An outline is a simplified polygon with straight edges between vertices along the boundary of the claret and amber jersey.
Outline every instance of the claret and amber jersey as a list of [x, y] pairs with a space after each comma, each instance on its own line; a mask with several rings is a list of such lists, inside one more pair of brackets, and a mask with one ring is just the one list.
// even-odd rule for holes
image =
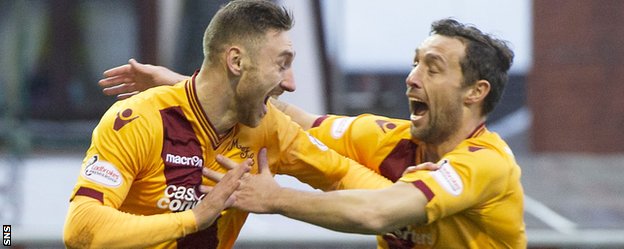
[[391, 185], [390, 181], [331, 150], [304, 131], [289, 118], [269, 104], [267, 113], [258, 127], [252, 128], [238, 124], [225, 135], [219, 136], [205, 115], [195, 92], [194, 77], [174, 85], [153, 88], [126, 100], [117, 102], [109, 109], [93, 132], [92, 143], [86, 154], [77, 183], [71, 196], [72, 202], [65, 226], [65, 233], [79, 232], [78, 227], [90, 230], [92, 235], [71, 243], [86, 247], [144, 247], [151, 246], [159, 248], [231, 248], [248, 214], [238, 210], [225, 210], [211, 228], [197, 231], [192, 209], [203, 197], [198, 186], [215, 184], [202, 177], [202, 168], [206, 167], [221, 172], [226, 172], [214, 159], [218, 153], [239, 162], [251, 157], [255, 161], [251, 173], [257, 173], [257, 154], [261, 148], [266, 147], [272, 173], [291, 175], [316, 188], [327, 190], [338, 188], [371, 188]]
[[398, 249], [425, 248], [526, 248], [526, 238], [523, 217], [523, 191], [520, 180], [520, 170], [509, 147], [497, 134], [489, 131], [482, 125], [452, 151], [444, 155], [438, 163], [442, 167], [436, 171], [419, 171], [402, 175], [407, 167], [425, 162], [425, 144], [411, 138], [409, 121], [364, 114], [356, 117], [336, 116], [324, 116], [316, 121], [313, 128], [308, 131], [329, 147], [346, 156], [352, 158], [391, 180], [411, 183], [427, 197], [426, 213], [428, 218], [427, 224], [420, 226], [412, 225], [391, 233], [378, 236], [378, 247]]

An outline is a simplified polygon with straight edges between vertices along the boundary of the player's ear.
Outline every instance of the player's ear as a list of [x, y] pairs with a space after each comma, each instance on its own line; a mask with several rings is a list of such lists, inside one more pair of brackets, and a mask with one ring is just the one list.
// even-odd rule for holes
[[470, 104], [479, 103], [477, 102], [483, 101], [488, 94], [491, 88], [490, 83], [486, 80], [478, 80], [477, 82], [470, 87], [469, 88], [467, 92], [466, 91], [465, 103]]
[[228, 68], [231, 73], [237, 76], [240, 76], [241, 72], [241, 64], [242, 56], [241, 49], [238, 47], [234, 46], [227, 48], [226, 57], [226, 64]]

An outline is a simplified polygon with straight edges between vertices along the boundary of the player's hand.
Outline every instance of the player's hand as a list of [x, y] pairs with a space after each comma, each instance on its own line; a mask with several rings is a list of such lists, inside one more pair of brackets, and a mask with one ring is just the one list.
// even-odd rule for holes
[[439, 169], [440, 167], [441, 166], [432, 162], [426, 162], [415, 166], [411, 166], [407, 168], [406, 169], [403, 173], [403, 175], [421, 170], [425, 170], [434, 171]]
[[[211, 191], [205, 194], [204, 198], [192, 209], [195, 216], [196, 221], [199, 231], [209, 227], [213, 223], [223, 210], [230, 207], [234, 203], [235, 199], [233, 194], [240, 184], [239, 181], [246, 173], [250, 171], [252, 160], [248, 159], [226, 173], [220, 175], [218, 183], [213, 187], [211, 187]], [[220, 162], [224, 157], [220, 155], [216, 159]], [[203, 168], [204, 174], [209, 169]]]
[[103, 74], [104, 78], [99, 81], [98, 84], [103, 90], [103, 94], [112, 96], [116, 95], [118, 99], [124, 99], [136, 94], [149, 88], [162, 85], [172, 85], [188, 77], [172, 71], [165, 67], [139, 63], [134, 59], [130, 59], [127, 64], [106, 70]]
[[[273, 212], [271, 204], [274, 199], [272, 195], [278, 192], [281, 188], [273, 177], [268, 165], [268, 161], [265, 147], [258, 152], [259, 174], [246, 174], [241, 178], [239, 187], [234, 194], [235, 203], [231, 206], [245, 211], [256, 213], [271, 213]], [[223, 159], [225, 160], [217, 161], [223, 166], [230, 169], [234, 169], [241, 166], [226, 158]], [[222, 176], [217, 172], [207, 170], [204, 175], [210, 179], [217, 180]], [[201, 191], [210, 191], [209, 187], [204, 186]]]

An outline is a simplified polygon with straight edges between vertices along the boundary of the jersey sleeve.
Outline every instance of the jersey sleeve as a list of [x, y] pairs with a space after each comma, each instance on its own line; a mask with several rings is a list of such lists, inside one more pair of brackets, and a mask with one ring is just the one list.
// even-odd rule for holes
[[428, 200], [426, 210], [429, 223], [465, 210], [469, 208], [485, 205], [486, 201], [492, 198], [504, 190], [508, 174], [505, 170], [504, 164], [506, 164], [505, 160], [493, 150], [487, 149], [483, 149], [476, 152], [468, 152], [466, 148], [466, 152], [451, 152], [438, 162], [441, 166], [439, 170], [435, 171], [420, 171], [409, 173], [403, 176], [400, 181], [412, 183], [417, 188], [424, 193]]
[[368, 114], [364, 114], [354, 117], [346, 116], [328, 115], [320, 118], [315, 122], [314, 127], [308, 130], [309, 133], [340, 154], [353, 159], [365, 165], [367, 165], [379, 150], [382, 141], [386, 138], [387, 132], [392, 129], [395, 124], [395, 120], [390, 118]]
[[83, 161], [79, 176], [71, 198], [77, 195], [85, 195], [98, 200], [103, 204], [115, 208], [119, 208], [123, 202], [135, 178], [139, 177], [144, 173], [144, 169], [149, 169], [155, 162], [149, 161], [150, 153], [160, 153], [151, 136], [159, 137], [157, 133], [162, 133], [161, 129], [151, 125], [155, 123], [151, 121], [149, 116], [135, 109], [127, 108], [118, 101], [103, 117], [97, 127], [93, 131], [91, 144]]
[[310, 134], [304, 131], [295, 123], [291, 121], [289, 117], [273, 108], [271, 108], [275, 119], [276, 126], [274, 130], [277, 134], [278, 142], [279, 146], [269, 146], [269, 155], [280, 154], [275, 173], [289, 175], [295, 177], [301, 181], [310, 185], [315, 188], [326, 190], [331, 190], [340, 188], [361, 189], [379, 188], [390, 186], [392, 182], [369, 169], [331, 149], [322, 142]]
[[78, 179], [73, 191], [64, 229], [64, 238], [68, 247], [83, 246], [97, 248], [124, 247], [128, 248], [148, 246], [197, 231], [196, 225], [192, 211], [186, 212], [144, 216], [125, 213], [119, 210], [135, 180], [140, 178], [151, 170], [157, 170], [155, 158], [160, 158], [151, 154], [160, 152], [157, 139], [162, 137], [162, 129], [157, 127], [161, 122], [154, 122], [156, 113], [143, 113], [140, 108], [134, 109], [124, 107], [123, 102], [117, 102], [104, 116], [93, 132], [91, 145], [83, 162]]
[[139, 248], [153, 245], [188, 235], [197, 231], [194, 215], [190, 209], [183, 212], [143, 216], [124, 213], [109, 206], [103, 205], [96, 200], [85, 196], [76, 196], [70, 204], [69, 213], [66, 219], [64, 233], [64, 243], [69, 248]]

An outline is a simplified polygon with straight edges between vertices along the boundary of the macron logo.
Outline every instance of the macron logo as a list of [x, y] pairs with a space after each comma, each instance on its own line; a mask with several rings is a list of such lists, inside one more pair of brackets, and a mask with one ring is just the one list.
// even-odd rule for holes
[[199, 167], [203, 167], [203, 159], [202, 159], [198, 156], [187, 157], [183, 156], [168, 154], [166, 156], [166, 162], [179, 165], [190, 166]]

